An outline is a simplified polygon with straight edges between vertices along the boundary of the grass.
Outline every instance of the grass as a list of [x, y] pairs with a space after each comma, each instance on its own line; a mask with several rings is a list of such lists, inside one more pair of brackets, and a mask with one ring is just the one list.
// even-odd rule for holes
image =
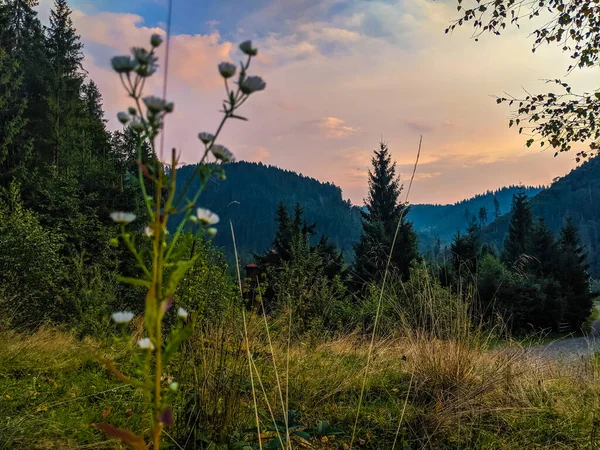
[[[484, 339], [437, 339], [429, 333], [417, 331], [374, 342], [370, 369], [356, 431], [355, 448], [391, 449], [399, 428], [397, 449], [457, 449], [462, 448], [517, 449], [529, 448], [552, 449], [596, 448], [595, 427], [598, 404], [598, 361], [595, 357], [575, 365], [528, 358], [520, 344], [494, 346]], [[71, 334], [43, 327], [29, 336], [5, 331], [0, 338], [6, 344], [0, 348], [0, 449], [30, 449], [121, 448], [90, 427], [90, 423], [104, 421], [138, 430], [145, 427], [136, 411], [142, 400], [131, 388], [124, 386], [88, 355], [89, 342], [81, 342]], [[349, 448], [370, 341], [359, 335], [350, 335], [311, 346], [296, 343], [290, 350], [289, 371], [280, 370], [281, 384], [289, 387], [290, 409], [300, 411], [300, 428], [310, 434], [313, 448], [330, 449]], [[261, 318], [249, 318], [252, 351], [266, 396], [257, 387], [258, 410], [266, 444], [273, 434], [268, 428], [272, 422], [268, 407], [280, 418], [278, 403], [280, 396], [267, 340], [255, 333]], [[236, 386], [241, 390], [237, 429], [243, 438], [252, 441], [254, 416], [249, 379]], [[286, 363], [286, 341], [273, 336], [273, 351], [280, 366]], [[125, 359], [126, 347], [110, 350], [112, 359]], [[324, 421], [342, 433], [326, 435]]]

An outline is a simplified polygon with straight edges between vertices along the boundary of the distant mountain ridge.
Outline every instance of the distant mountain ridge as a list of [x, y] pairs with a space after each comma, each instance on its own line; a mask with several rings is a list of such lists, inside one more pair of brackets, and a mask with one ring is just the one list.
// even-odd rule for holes
[[[591, 265], [590, 274], [595, 277], [600, 276], [600, 157], [593, 157], [564, 176], [555, 180], [550, 187], [540, 192], [530, 200], [533, 215], [535, 219], [543, 218], [550, 229], [557, 235], [564, 224], [567, 217], [571, 217], [578, 227], [583, 246], [589, 254], [588, 261]], [[494, 243], [500, 249], [509, 225], [510, 214], [505, 214], [494, 223], [487, 226], [484, 230], [484, 240]]]
[[[308, 221], [317, 223], [315, 240], [325, 233], [343, 251], [347, 260], [353, 256], [353, 244], [358, 241], [361, 231], [360, 207], [343, 198], [341, 188], [332, 183], [319, 181], [295, 172], [264, 164], [241, 161], [227, 165], [227, 180], [213, 183], [200, 199], [199, 205], [209, 208], [219, 214], [222, 224], [233, 223], [239, 250], [244, 262], [252, 258], [252, 253], [262, 253], [270, 248], [275, 231], [275, 213], [279, 202], [283, 201], [291, 214], [297, 201], [304, 209], [304, 216]], [[553, 183], [550, 187], [532, 186], [522, 188], [530, 196], [534, 215], [544, 218], [552, 230], [558, 231], [567, 216], [573, 217], [579, 226], [584, 244], [593, 257], [594, 273], [600, 273], [600, 230], [597, 225], [600, 217], [600, 159], [594, 158]], [[418, 234], [421, 252], [430, 249], [439, 236], [442, 245], [449, 244], [457, 230], [464, 232], [468, 225], [466, 211], [478, 219], [480, 208], [486, 208], [488, 224], [485, 228], [485, 238], [501, 247], [507, 227], [512, 197], [521, 187], [509, 186], [493, 191], [489, 191], [450, 205], [434, 205], [420, 204], [412, 205], [408, 216]], [[229, 254], [234, 252], [228, 226], [222, 226], [214, 242]], [[180, 189], [192, 174], [194, 166], [183, 166], [178, 172], [177, 185]], [[494, 224], [494, 196], [498, 200], [501, 216]]]
[[[310, 177], [276, 167], [259, 163], [241, 161], [228, 164], [226, 171], [226, 180], [213, 183], [201, 197], [199, 204], [216, 212], [221, 217], [221, 230], [214, 240], [215, 244], [226, 249], [226, 253], [233, 253], [232, 240], [228, 225], [230, 219], [234, 227], [238, 249], [244, 261], [251, 259], [253, 253], [261, 253], [269, 249], [276, 231], [275, 214], [279, 202], [283, 201], [291, 215], [296, 202], [304, 208], [304, 217], [311, 223], [317, 222], [316, 239], [322, 234], [326, 234], [336, 246], [345, 251], [345, 257], [351, 257], [353, 243], [358, 241], [361, 229], [360, 220], [360, 209], [343, 199], [341, 188], [331, 183], [324, 183]], [[177, 187], [181, 188], [192, 174], [194, 167], [190, 165], [178, 169]], [[197, 179], [192, 185], [192, 189], [197, 188]]]
[[465, 232], [474, 217], [479, 222], [479, 213], [481, 208], [485, 208], [487, 219], [483, 225], [491, 223], [495, 220], [495, 212], [494, 197], [498, 202], [500, 216], [510, 211], [513, 195], [521, 189], [531, 198], [543, 190], [544, 186], [528, 186], [522, 187], [511, 185], [493, 191], [489, 190], [484, 193], [475, 196], [452, 204], [443, 205], [431, 204], [413, 204], [407, 218], [413, 222], [415, 228], [419, 234], [421, 251], [426, 251], [433, 247], [435, 241], [439, 238], [442, 245], [450, 243], [457, 231]]

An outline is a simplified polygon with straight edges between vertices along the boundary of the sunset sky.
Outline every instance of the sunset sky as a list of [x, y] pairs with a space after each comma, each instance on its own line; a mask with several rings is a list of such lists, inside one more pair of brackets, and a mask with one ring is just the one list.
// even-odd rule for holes
[[[420, 0], [174, 0], [168, 99], [175, 102], [175, 112], [167, 122], [166, 145], [182, 151], [182, 162], [195, 162], [201, 149], [196, 133], [214, 130], [220, 118], [218, 111], [224, 94], [222, 81], [215, 66], [222, 61], [239, 61], [238, 42], [251, 38], [259, 49], [259, 57], [250, 71], [265, 78], [268, 89], [254, 95], [241, 111], [250, 122], [230, 121], [220, 139], [240, 160], [260, 161], [341, 185], [345, 197], [360, 205], [366, 193], [371, 152], [382, 137], [388, 143], [404, 181], [410, 177], [420, 135], [424, 135], [421, 159], [409, 201], [413, 203], [449, 203], [508, 184], [547, 184], [575, 167], [574, 154], [560, 155], [524, 147], [525, 138], [507, 127], [508, 105], [497, 105], [491, 95], [506, 92], [520, 96], [525, 88], [536, 93], [548, 90], [542, 80], [563, 77], [570, 62], [556, 47], [545, 47], [532, 55], [528, 28], [511, 29], [501, 37], [486, 35], [478, 43], [470, 38], [470, 27], [445, 36], [444, 29], [456, 15], [456, 2]], [[114, 114], [130, 105], [110, 67], [110, 56], [127, 53], [132, 45], [146, 45], [152, 32], [163, 34], [167, 15], [166, 0], [71, 0], [74, 23], [85, 45], [85, 68], [101, 88], [110, 128], [118, 127]], [[591, 90], [598, 82], [598, 69], [570, 74], [567, 80], [577, 88]], [[163, 70], [148, 86], [148, 93], [159, 94]], [[52, 0], [41, 0], [40, 17], [45, 20]]]

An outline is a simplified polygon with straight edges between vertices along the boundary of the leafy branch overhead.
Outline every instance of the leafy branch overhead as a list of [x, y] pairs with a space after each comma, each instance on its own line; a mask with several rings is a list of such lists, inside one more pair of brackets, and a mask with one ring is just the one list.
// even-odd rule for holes
[[[463, 14], [446, 29], [446, 34], [468, 23], [473, 23], [473, 37], [477, 40], [486, 32], [500, 35], [509, 24], [518, 27], [525, 20], [539, 20], [543, 25], [537, 27], [532, 33], [533, 38], [532, 53], [544, 44], [557, 45], [564, 52], [569, 54], [574, 63], [567, 67], [567, 75], [575, 68], [583, 69], [598, 66], [600, 42], [600, 3], [592, 0], [575, 0], [566, 2], [561, 0], [538, 1], [520, 0], [497, 0], [485, 2], [478, 0], [458, 1], [457, 10]], [[502, 96], [496, 98], [497, 103], [517, 104], [518, 108], [514, 110], [509, 120], [509, 126], [518, 125], [520, 133], [527, 132], [530, 136], [526, 142], [527, 147], [538, 141], [542, 147], [555, 149], [555, 153], [570, 151], [574, 143], [587, 144], [589, 150], [577, 150], [577, 160], [590, 156], [598, 150], [600, 135], [598, 131], [598, 111], [600, 107], [600, 92], [575, 94], [566, 82], [558, 79], [547, 81], [560, 86], [562, 93], [528, 94], [524, 97]]]

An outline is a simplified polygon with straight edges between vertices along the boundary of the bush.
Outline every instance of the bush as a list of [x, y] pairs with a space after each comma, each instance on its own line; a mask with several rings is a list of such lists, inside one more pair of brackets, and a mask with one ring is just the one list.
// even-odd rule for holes
[[0, 272], [3, 278], [2, 283], [4, 297], [13, 300], [2, 307], [10, 309], [2, 315], [13, 315], [15, 324], [32, 326], [51, 317], [56, 314], [56, 295], [63, 276], [62, 262], [60, 253], [63, 237], [55, 231], [44, 229], [40, 224], [37, 214], [24, 208], [19, 195], [19, 185], [12, 183], [9, 188], [0, 193]]

